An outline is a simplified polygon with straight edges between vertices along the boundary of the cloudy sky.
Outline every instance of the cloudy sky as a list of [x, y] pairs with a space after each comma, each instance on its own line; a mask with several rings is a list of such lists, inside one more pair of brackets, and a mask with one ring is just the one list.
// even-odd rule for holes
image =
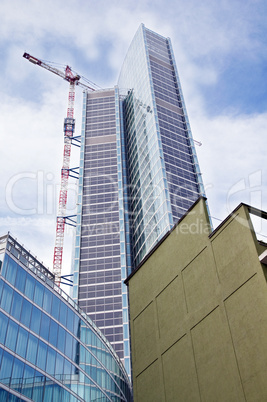
[[[108, 0], [45, 0], [0, 0], [1, 101], [0, 105], [1, 127], [1, 166], [0, 235], [10, 231], [51, 268], [52, 264], [59, 185], [63, 146], [63, 120], [66, 115], [68, 84], [57, 76], [28, 62], [22, 56], [25, 51], [41, 59], [70, 66], [76, 71], [102, 87], [112, 87], [116, 83], [122, 63], [132, 38], [141, 23], [164, 36], [171, 37], [192, 131], [194, 138], [203, 144], [197, 150], [214, 226], [222, 220], [242, 201], [267, 210], [266, 128], [267, 124], [267, 4], [265, 0], [166, 0], [128, 0], [122, 1]], [[76, 88], [76, 135], [80, 130], [82, 89]], [[68, 270], [70, 257], [71, 231], [67, 230], [64, 265]], [[72, 214], [75, 209], [75, 183], [71, 183], [69, 195], [69, 210]], [[72, 167], [77, 165], [79, 151], [73, 150]], [[257, 223], [257, 232], [263, 228]]]

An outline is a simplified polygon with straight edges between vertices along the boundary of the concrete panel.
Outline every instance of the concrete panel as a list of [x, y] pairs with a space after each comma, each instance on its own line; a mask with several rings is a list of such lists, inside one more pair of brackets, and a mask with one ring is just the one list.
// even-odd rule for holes
[[198, 377], [201, 396], [201, 400], [213, 402], [232, 402], [245, 401], [238, 369], [230, 334], [227, 321], [223, 312], [220, 308], [217, 308], [192, 329], [192, 337]]
[[182, 276], [183, 278], [185, 291], [187, 308], [189, 313], [193, 313], [196, 314], [199, 310], [202, 315], [199, 319], [200, 319], [214, 308], [218, 304], [217, 300], [218, 278], [211, 249], [210, 247], [204, 249], [182, 272]]
[[157, 360], [154, 362], [136, 378], [136, 384], [134, 396], [134, 402], [164, 402], [164, 395], [162, 381], [162, 374], [160, 368], [159, 361]]
[[220, 282], [221, 282], [223, 288], [222, 290], [225, 297], [230, 294], [256, 272], [257, 266], [259, 266], [257, 251], [255, 246], [249, 226], [244, 213], [242, 215], [242, 209], [240, 209], [239, 214], [220, 231], [215, 238], [212, 238], [212, 245]]
[[154, 299], [181, 271], [187, 264], [194, 259], [197, 254], [201, 252], [209, 242], [208, 236], [209, 232], [209, 225], [206, 210], [205, 202], [201, 199], [199, 202], [172, 232], [169, 236], [167, 241], [163, 242], [148, 259], [140, 271], [138, 270], [131, 279], [131, 286], [129, 287], [130, 299], [134, 299], [134, 303], [130, 303], [131, 315], [133, 318], [137, 316], [144, 306], [148, 305], [153, 297]]
[[157, 357], [157, 344], [158, 338], [156, 334], [156, 327], [154, 309], [154, 303], [150, 303], [133, 321], [133, 326], [132, 330], [133, 334], [132, 340], [133, 346], [133, 362], [135, 362], [134, 369], [134, 376], [136, 376], [153, 362]]
[[186, 330], [185, 322], [186, 306], [185, 302], [183, 286], [181, 276], [178, 276], [160, 293], [156, 299], [158, 319], [160, 341], [162, 350], [165, 350], [185, 334]]
[[195, 366], [192, 346], [190, 336], [184, 336], [163, 354], [162, 359], [164, 382], [166, 401], [196, 402], [201, 400], [200, 397]]
[[228, 317], [238, 363], [247, 401], [252, 402], [261, 401], [267, 401], [267, 343], [266, 339], [267, 331], [267, 291], [266, 282], [261, 280], [260, 276], [256, 275], [247, 282], [225, 301], [225, 305]]

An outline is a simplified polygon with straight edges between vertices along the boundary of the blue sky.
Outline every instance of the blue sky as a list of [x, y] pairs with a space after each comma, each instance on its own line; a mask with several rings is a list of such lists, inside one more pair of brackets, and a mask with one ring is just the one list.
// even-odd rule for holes
[[[167, 2], [159, 0], [114, 1], [70, 0], [37, 1], [1, 0], [0, 5], [0, 45], [1, 101], [0, 106], [1, 126], [1, 170], [0, 226], [2, 234], [9, 230], [51, 268], [55, 234], [55, 221], [63, 145], [62, 122], [66, 114], [68, 85], [58, 77], [27, 62], [22, 56], [25, 51], [41, 59], [69, 65], [77, 72], [103, 87], [111, 87], [116, 83], [122, 63], [132, 38], [141, 23], [164, 36], [171, 38], [192, 130], [194, 138], [204, 144], [197, 151], [211, 211], [215, 224], [225, 217], [242, 201], [266, 210], [267, 182], [266, 155], [267, 89], [267, 4], [265, 0], [208, 0], [200, 2], [196, 0], [171, 0]], [[76, 134], [80, 130], [82, 91], [76, 90]], [[66, 238], [65, 266], [69, 268], [71, 235], [68, 231]], [[69, 211], [75, 211], [75, 184], [71, 183]], [[79, 153], [74, 151], [72, 164], [76, 166]], [[257, 231], [262, 229], [258, 224]]]

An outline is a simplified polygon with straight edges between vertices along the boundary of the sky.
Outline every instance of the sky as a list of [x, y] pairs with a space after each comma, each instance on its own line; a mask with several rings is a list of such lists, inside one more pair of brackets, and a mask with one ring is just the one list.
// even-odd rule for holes
[[[63, 122], [67, 109], [68, 83], [52, 73], [30, 63], [21, 56], [25, 51], [40, 59], [55, 63], [63, 70], [66, 63], [80, 74], [103, 88], [112, 87], [117, 83], [118, 75], [131, 40], [141, 23], [160, 34], [171, 39], [192, 131], [194, 139], [203, 144], [196, 148], [214, 227], [218, 225], [241, 201], [267, 211], [266, 133], [267, 113], [267, 2], [263, 0], [167, 0], [127, 0], [123, 1], [85, 0], [48, 0], [44, 2], [37, 0], [0, 0], [0, 52], [1, 96], [0, 108], [1, 126], [0, 235], [9, 231], [51, 269], [52, 268], [55, 228], [63, 149]], [[72, 230], [67, 227], [63, 259], [64, 273], [69, 273], [71, 257]], [[76, 135], [80, 134], [81, 120], [82, 90], [77, 88], [75, 105]], [[76, 201], [76, 180], [70, 183], [68, 213], [75, 213]], [[263, 223], [255, 222], [255, 229], [267, 242], [267, 230]], [[78, 166], [79, 150], [73, 148], [71, 166]]]

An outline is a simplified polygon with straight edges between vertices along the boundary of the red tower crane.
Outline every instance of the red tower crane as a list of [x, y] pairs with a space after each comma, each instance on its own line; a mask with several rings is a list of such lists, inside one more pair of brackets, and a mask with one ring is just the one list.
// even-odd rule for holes
[[56, 224], [56, 235], [53, 260], [53, 272], [55, 275], [55, 281], [59, 286], [61, 281], [62, 258], [63, 252], [64, 234], [66, 219], [66, 210], [68, 186], [68, 181], [70, 169], [70, 162], [71, 148], [75, 126], [74, 112], [75, 92], [75, 85], [79, 85], [86, 90], [94, 91], [95, 89], [80, 81], [81, 76], [74, 74], [69, 66], [66, 67], [64, 72], [54, 67], [48, 63], [34, 57], [25, 52], [22, 56], [34, 64], [44, 68], [56, 74], [69, 82], [69, 90], [68, 101], [67, 116], [64, 120], [64, 141], [63, 164], [61, 172], [61, 185], [60, 189], [58, 213]]

